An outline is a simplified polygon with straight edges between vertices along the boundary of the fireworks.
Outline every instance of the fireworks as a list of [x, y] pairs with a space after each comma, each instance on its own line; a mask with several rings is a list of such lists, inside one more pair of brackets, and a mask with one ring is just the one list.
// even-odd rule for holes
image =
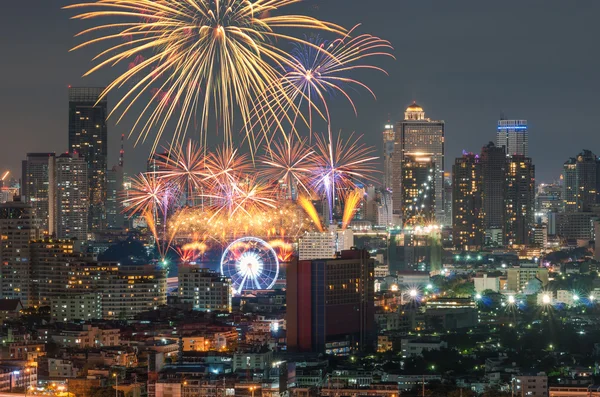
[[311, 194], [307, 183], [312, 171], [312, 163], [314, 151], [306, 146], [306, 140], [296, 140], [293, 135], [288, 140], [281, 142], [275, 142], [268, 154], [262, 158], [261, 163], [267, 167], [263, 170], [263, 174], [274, 181], [282, 180], [287, 184], [288, 190], [288, 198], [293, 199], [293, 193], [295, 189], [302, 188], [306, 193]]
[[[77, 36], [95, 33], [98, 37], [90, 39], [77, 46], [73, 50], [94, 44], [120, 40], [117, 44], [111, 44], [93, 59], [99, 62], [84, 75], [89, 75], [104, 67], [125, 63], [125, 71], [108, 85], [102, 96], [122, 86], [129, 87], [112, 111], [121, 111], [120, 120], [145, 93], [153, 97], [143, 108], [131, 130], [138, 133], [138, 140], [145, 140], [152, 131], [156, 131], [153, 152], [170, 120], [174, 121], [174, 141], [181, 137], [195, 120], [196, 112], [200, 112], [200, 136], [205, 140], [210, 114], [222, 126], [226, 142], [231, 146], [234, 109], [239, 110], [248, 137], [252, 139], [252, 131], [248, 126], [254, 101], [269, 87], [273, 90], [280, 90], [283, 67], [294, 68], [295, 62], [289, 54], [276, 46], [275, 42], [290, 42], [308, 45], [313, 44], [286, 33], [293, 29], [328, 31], [338, 35], [344, 34], [344, 28], [306, 16], [281, 13], [286, 6], [296, 3], [301, 0], [99, 0], [91, 2], [71, 5], [66, 9], [92, 9], [76, 15], [74, 19], [118, 18], [119, 22], [96, 26], [81, 32]], [[278, 114], [277, 108], [294, 106], [286, 95], [279, 95], [276, 100], [268, 102], [266, 114]], [[272, 15], [275, 10], [281, 14]]]
[[356, 188], [358, 181], [372, 178], [371, 174], [377, 171], [375, 164], [377, 157], [373, 156], [373, 148], [359, 143], [359, 139], [354, 140], [352, 135], [344, 141], [339, 134], [334, 144], [330, 131], [328, 137], [317, 135], [316, 150], [312, 188], [323, 193], [329, 205], [329, 214], [331, 223], [336, 193], [336, 189], [346, 190]]
[[251, 212], [239, 212], [233, 217], [229, 216], [226, 211], [221, 211], [217, 209], [183, 208], [173, 216], [169, 227], [177, 228], [178, 237], [192, 241], [209, 240], [214, 243], [223, 244], [234, 238], [250, 235], [258, 236], [268, 239], [275, 239], [284, 238], [295, 239], [306, 231], [312, 230], [314, 224], [299, 207], [289, 201], [276, 208], [255, 209]]
[[153, 174], [139, 174], [132, 182], [132, 187], [127, 193], [128, 197], [123, 200], [123, 204], [127, 212], [131, 214], [138, 213], [142, 214], [147, 212], [154, 215], [159, 211], [166, 215], [166, 209], [169, 205], [169, 199], [173, 196], [166, 183]]
[[158, 154], [156, 163], [159, 170], [155, 174], [162, 180], [174, 185], [181, 187], [183, 191], [187, 191], [187, 200], [190, 205], [192, 202], [194, 193], [200, 186], [206, 176], [203, 149], [193, 142], [190, 139], [185, 147], [179, 144], [173, 144], [165, 154]]
[[345, 199], [343, 215], [342, 222], [342, 229], [346, 229], [353, 218], [358, 208], [358, 206], [361, 202], [364, 195], [364, 190], [360, 189], [355, 189], [346, 196]]
[[[357, 109], [346, 87], [355, 86], [363, 88], [375, 98], [374, 92], [365, 84], [358, 80], [349, 77], [349, 73], [361, 69], [369, 69], [386, 73], [384, 69], [364, 62], [369, 58], [380, 56], [394, 57], [389, 52], [392, 48], [389, 42], [378, 37], [367, 34], [362, 34], [351, 38], [352, 33], [358, 25], [341, 38], [328, 42], [319, 37], [309, 40], [311, 44], [297, 43], [291, 53], [292, 63], [277, 85], [270, 87], [266, 94], [266, 101], [276, 105], [290, 98], [295, 105], [288, 107], [293, 110], [293, 124], [299, 118], [304, 119], [304, 115], [301, 111], [305, 104], [308, 109], [308, 125], [312, 134], [313, 112], [331, 124], [328, 102], [328, 97], [337, 94], [348, 100], [356, 115]], [[255, 110], [259, 113], [264, 110], [271, 111], [275, 106], [264, 106], [261, 102], [260, 107]], [[271, 114], [272, 119], [281, 118], [281, 114]], [[273, 119], [270, 124], [276, 123]], [[257, 119], [262, 120], [262, 116]]]
[[298, 205], [301, 206], [312, 221], [316, 229], [320, 232], [324, 231], [321, 221], [320, 217], [312, 202], [307, 198], [301, 195], [298, 200]]

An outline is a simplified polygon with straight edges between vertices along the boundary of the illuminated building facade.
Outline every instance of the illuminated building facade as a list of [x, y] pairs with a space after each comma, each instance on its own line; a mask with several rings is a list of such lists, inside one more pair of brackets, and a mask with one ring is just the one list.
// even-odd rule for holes
[[87, 195], [89, 199], [88, 226], [89, 230], [97, 230], [104, 227], [106, 214], [105, 209], [107, 182], [106, 176], [107, 166], [107, 119], [108, 113], [106, 97], [99, 101], [100, 96], [104, 89], [100, 87], [69, 87], [69, 153], [80, 153], [87, 165], [88, 190]]
[[392, 231], [388, 248], [389, 272], [393, 275], [400, 271], [410, 270], [415, 271], [439, 273], [442, 268], [442, 255], [441, 234], [442, 230], [439, 225], [429, 225], [424, 227], [418, 226], [396, 231]]
[[384, 189], [393, 189], [393, 159], [395, 143], [395, 133], [393, 124], [387, 123], [383, 132], [383, 152], [384, 172], [384, 176], [383, 185]]
[[444, 121], [437, 121], [426, 118], [424, 110], [418, 104], [414, 103], [405, 110], [404, 120], [397, 123], [395, 134], [395, 143], [393, 161], [393, 199], [395, 224], [400, 225], [402, 214], [402, 168], [405, 155], [411, 153], [430, 153], [435, 169], [434, 175], [435, 197], [436, 208], [435, 213], [436, 223], [445, 224], [446, 220], [444, 212], [444, 186], [443, 182], [444, 166]]
[[338, 227], [333, 224], [327, 232], [307, 232], [299, 239], [298, 246], [299, 260], [322, 259], [333, 258], [337, 252], [344, 250], [348, 250], [354, 246], [354, 240], [353, 231], [350, 229], [341, 230], [336, 228]]
[[32, 206], [33, 214], [37, 221], [41, 232], [45, 232], [50, 234], [54, 232], [50, 220], [51, 216], [50, 212], [54, 210], [52, 202], [49, 198], [50, 191], [50, 182], [55, 153], [27, 153], [27, 157], [22, 163], [22, 187], [21, 194], [24, 198], [25, 202]]
[[504, 241], [505, 245], [525, 245], [530, 243], [530, 234], [534, 221], [535, 187], [535, 168], [531, 159], [520, 155], [516, 155], [509, 158], [507, 166], [505, 190], [504, 215]]
[[483, 222], [482, 199], [482, 169], [479, 156], [472, 153], [464, 153], [462, 157], [456, 159], [453, 168], [453, 239], [455, 247], [464, 250], [479, 249], [483, 244], [484, 235]]
[[409, 226], [429, 224], [434, 221], [435, 217], [436, 201], [435, 193], [436, 171], [432, 154], [418, 153], [405, 153], [402, 165], [402, 180], [401, 184], [402, 194], [402, 222], [404, 227]]
[[581, 212], [590, 211], [599, 201], [599, 196], [598, 189], [600, 182], [600, 162], [594, 153], [588, 150], [584, 150], [574, 158], [570, 158], [563, 166], [563, 194], [564, 208], [565, 212]]
[[518, 155], [528, 157], [528, 133], [527, 120], [499, 120], [497, 127], [497, 137], [496, 146], [503, 148], [504, 146], [505, 154], [509, 156]]
[[35, 304], [35, 292], [31, 281], [33, 277], [33, 270], [30, 259], [29, 241], [36, 238], [38, 233], [32, 207], [19, 201], [0, 204], [0, 235], [1, 239], [0, 248], [0, 299], [19, 299], [24, 308]]
[[179, 296], [183, 302], [191, 303], [194, 310], [203, 311], [223, 311], [221, 312], [231, 311], [231, 306], [232, 290], [231, 279], [223, 276], [219, 273], [193, 264], [185, 264], [179, 266], [178, 278], [179, 284]]
[[337, 258], [291, 262], [287, 270], [287, 287], [286, 291], [287, 311], [286, 317], [288, 350], [298, 352], [317, 352], [340, 355], [349, 354], [351, 351], [374, 347], [375, 343], [374, 328], [374, 261], [366, 250], [344, 250]]
[[88, 237], [89, 214], [88, 181], [88, 166], [84, 158], [74, 152], [73, 154], [63, 154], [55, 158], [54, 169], [51, 175], [50, 190], [50, 195], [53, 199], [55, 209], [51, 218], [57, 238], [62, 239], [71, 238], [75, 238], [81, 241], [86, 241]]

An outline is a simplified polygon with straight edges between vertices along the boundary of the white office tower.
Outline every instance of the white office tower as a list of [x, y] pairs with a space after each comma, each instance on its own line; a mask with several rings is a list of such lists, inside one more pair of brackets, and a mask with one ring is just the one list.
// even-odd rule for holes
[[336, 252], [349, 249], [354, 245], [353, 233], [351, 229], [342, 230], [337, 228], [335, 225], [331, 225], [328, 231], [322, 232], [306, 232], [303, 237], [299, 239], [299, 260], [324, 259], [329, 259], [335, 257]]
[[506, 154], [510, 156], [521, 155], [528, 157], [528, 133], [527, 120], [499, 120], [497, 128], [497, 147], [504, 147]]

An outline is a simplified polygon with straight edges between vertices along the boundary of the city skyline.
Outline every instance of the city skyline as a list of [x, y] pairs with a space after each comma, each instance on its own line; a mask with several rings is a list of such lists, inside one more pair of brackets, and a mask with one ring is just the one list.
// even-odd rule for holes
[[[447, 126], [446, 156], [450, 159], [458, 157], [463, 149], [474, 152], [489, 141], [494, 141], [496, 124], [502, 112], [508, 119], [528, 119], [530, 132], [530, 155], [538, 166], [538, 181], [550, 182], [558, 178], [564, 161], [573, 153], [586, 148], [594, 151], [595, 137], [589, 133], [594, 127], [592, 113], [597, 104], [593, 91], [598, 82], [593, 73], [598, 60], [582, 49], [590, 45], [591, 34], [582, 34], [583, 29], [596, 29], [590, 19], [598, 5], [587, 1], [575, 10], [560, 2], [545, 3], [537, 2], [492, 5], [466, 1], [449, 10], [448, 5], [431, 2], [413, 4], [385, 1], [364, 18], [362, 28], [373, 31], [376, 24], [381, 37], [401, 44], [394, 52], [399, 61], [383, 61], [391, 76], [370, 76], [366, 79], [379, 99], [375, 101], [363, 92], [356, 95], [358, 117], [354, 117], [351, 107], [342, 101], [335, 101], [332, 111], [337, 116], [333, 127], [348, 135], [353, 129], [367, 137], [378, 137], [388, 119], [398, 121], [404, 108], [415, 99], [433, 119], [444, 120]], [[2, 130], [22, 136], [13, 149], [0, 152], [2, 169], [10, 168], [13, 176], [18, 175], [20, 162], [27, 152], [53, 151], [59, 153], [67, 150], [66, 132], [68, 119], [66, 106], [67, 86], [90, 86], [105, 85], [112, 74], [107, 72], [83, 79], [79, 77], [88, 65], [89, 52], [67, 53], [75, 41], [72, 37], [81, 25], [64, 23], [55, 29], [45, 28], [46, 24], [72, 16], [59, 8], [71, 2], [41, 4], [33, 16], [26, 6], [19, 4], [7, 5], [11, 19], [6, 21], [2, 29], [12, 29], [25, 18], [39, 20], [34, 29], [44, 29], [46, 46], [34, 41], [37, 35], [29, 33], [22, 37], [22, 46], [9, 46], [9, 61], [0, 82], [6, 90], [0, 105], [6, 110]], [[308, 7], [311, 13], [336, 22], [354, 23], [356, 16], [332, 11], [339, 9], [339, 0], [325, 2], [308, 1], [295, 7]], [[510, 31], [496, 32], [491, 28], [510, 13], [516, 24], [536, 15], [536, 34], [524, 36]], [[127, 134], [132, 121], [127, 119], [117, 127], [112, 117], [109, 121], [109, 167], [117, 163], [121, 133]], [[143, 170], [148, 151], [147, 145], [132, 150], [132, 140], [125, 141], [126, 171], [130, 174]], [[428, 31], [419, 27], [410, 15], [424, 15], [436, 22], [436, 28]], [[39, 59], [50, 59], [43, 73], [33, 73], [22, 65], [39, 63]], [[447, 54], [453, 50], [452, 63], [441, 62], [436, 67], [430, 58], [437, 54]], [[475, 27], [466, 27], [441, 17], [450, 11], [453, 17], [474, 22]], [[555, 50], [548, 47], [549, 42], [569, 44], [562, 57], [554, 57]], [[553, 145], [554, 140], [566, 132], [572, 138], [560, 145]], [[38, 107], [38, 117], [30, 121], [27, 111], [31, 105]], [[482, 29], [481, 37], [470, 37], [469, 29]], [[375, 140], [380, 158], [382, 153], [380, 138]], [[414, 31], [418, 33], [415, 40], [404, 40]], [[391, 17], [395, 17], [404, 23], [390, 24]], [[494, 60], [501, 56], [510, 61], [498, 63]], [[569, 72], [576, 68], [580, 77], [575, 77]], [[441, 37], [438, 30], [444, 29], [448, 37]], [[457, 44], [447, 45], [451, 39], [459, 39]], [[109, 107], [117, 99], [109, 95]], [[507, 58], [516, 51], [518, 56]]]

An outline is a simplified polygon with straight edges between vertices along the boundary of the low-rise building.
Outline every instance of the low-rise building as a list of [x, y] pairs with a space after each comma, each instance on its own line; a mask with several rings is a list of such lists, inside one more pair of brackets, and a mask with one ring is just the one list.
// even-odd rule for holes
[[426, 351], [439, 350], [443, 348], [448, 348], [447, 343], [436, 338], [418, 338], [416, 339], [402, 339], [401, 344], [402, 356], [405, 357], [416, 356], [420, 356]]

